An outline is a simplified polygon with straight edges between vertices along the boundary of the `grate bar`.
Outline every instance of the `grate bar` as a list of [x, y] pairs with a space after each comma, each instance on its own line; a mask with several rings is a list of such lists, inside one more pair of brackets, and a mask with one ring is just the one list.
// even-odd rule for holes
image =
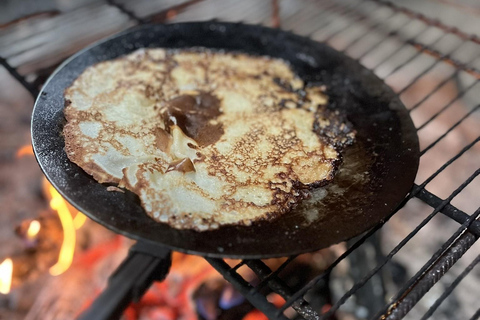
[[480, 319], [480, 307], [470, 319], [471, 320], [476, 320]]
[[[421, 105], [436, 92], [444, 85], [453, 79], [459, 74], [459, 70], [455, 70], [450, 76], [443, 80], [435, 86], [429, 94], [428, 94], [408, 110], [411, 112], [416, 109]], [[471, 59], [466, 63], [469, 64], [475, 62], [479, 57], [478, 56]]]
[[455, 156], [450, 159], [420, 185], [412, 190], [411, 194], [406, 197], [397, 207], [396, 209], [381, 222], [365, 234], [349, 248], [327, 268], [324, 272], [313, 279], [305, 286], [290, 297], [286, 302], [284, 306], [280, 309], [282, 312], [297, 299], [301, 297], [309, 290], [318, 284], [324, 283], [324, 278], [330, 274], [334, 267], [340, 263], [344, 259], [353, 251], [357, 248], [368, 238], [379, 229], [402, 207], [414, 196], [437, 176], [447, 167], [459, 158], [466, 152], [472, 148], [480, 139], [479, 137], [459, 151]]
[[[351, 13], [357, 17], [350, 22], [350, 23], [331, 34], [326, 38], [322, 41], [327, 42], [328, 42], [333, 38], [344, 31], [348, 29], [353, 25], [368, 19], [369, 18], [367, 15], [360, 13]], [[380, 9], [381, 9], [381, 7], [377, 7], [371, 11], [370, 14], [375, 12]], [[372, 26], [369, 27], [373, 28]]]
[[414, 19], [419, 20], [429, 25], [434, 26], [446, 32], [447, 33], [451, 33], [464, 40], [471, 41], [477, 44], [480, 44], [480, 39], [478, 36], [465, 33], [461, 31], [457, 28], [448, 26], [444, 24], [437, 20], [429, 18], [424, 15], [396, 5], [391, 2], [389, 2], [382, 0], [369, 0], [378, 3], [379, 3], [385, 6], [389, 7], [394, 10], [403, 13], [409, 17]]
[[[391, 70], [389, 73], [382, 78], [385, 79], [391, 76], [414, 60], [422, 55], [423, 51], [424, 50], [419, 50], [415, 53], [405, 61]], [[443, 34], [437, 38], [431, 43], [428, 45], [432, 46], [438, 43], [446, 37], [446, 34]], [[407, 40], [405, 43], [406, 45], [410, 45], [411, 40]], [[373, 68], [376, 69], [377, 67]], [[388, 57], [391, 58], [391, 57], [392, 56]]]
[[[476, 139], [467, 145], [461, 150], [453, 157], [450, 159], [443, 165], [433, 174], [428, 178], [420, 185], [418, 186], [419, 190], [423, 188], [442, 172], [448, 166], [459, 158], [466, 152], [472, 148], [476, 143], [480, 141], [480, 137], [477, 137]], [[414, 195], [416, 194], [416, 190], [414, 189], [415, 190], [411, 193]]]
[[19, 82], [28, 90], [34, 99], [38, 96], [39, 92], [37, 88], [36, 88], [21, 75], [18, 72], [14, 67], [10, 66], [10, 64], [2, 57], [0, 57], [0, 65], [1, 65]]
[[415, 110], [419, 107], [429, 98], [435, 93], [442, 87], [450, 81], [452, 81], [457, 75], [458, 77], [459, 72], [457, 69], [456, 71], [436, 85], [429, 93], [418, 102], [413, 105], [408, 111], [410, 113]]
[[[267, 265], [260, 260], [249, 260], [245, 263], [259, 276], [259, 278], [263, 281], [269, 277], [268, 284], [271, 289], [275, 292], [282, 296], [284, 299], [288, 299], [292, 295], [292, 291], [285, 282], [276, 277], [271, 277], [272, 271]], [[320, 318], [317, 312], [313, 310], [311, 306], [302, 298], [293, 303], [292, 307], [299, 315], [308, 320], [316, 320]], [[255, 289], [259, 290], [258, 285]]]
[[[380, 317], [381, 319], [392, 320], [402, 319], [413, 307], [440, 279], [463, 255], [476, 241], [478, 238], [469, 233], [466, 233], [461, 237], [443, 254], [435, 264], [431, 265], [429, 264], [432, 259], [424, 266], [428, 266], [428, 268], [422, 268], [413, 279], [416, 281], [400, 292], [405, 292], [403, 297], [401, 297], [401, 301], [390, 305], [387, 313]], [[394, 301], [399, 301], [399, 299], [395, 299]]]
[[[480, 207], [473, 215], [468, 218], [465, 222], [442, 246], [418, 272], [415, 276], [410, 279], [407, 283], [396, 295], [393, 300], [394, 302], [387, 306], [386, 314], [382, 309], [383, 314], [382, 319], [390, 319], [388, 320], [402, 319], [413, 307], [439, 280], [463, 255], [479, 238], [466, 231], [472, 222], [480, 215]], [[480, 169], [475, 172], [480, 173]]]
[[[367, 55], [372, 52], [376, 49], [388, 39], [395, 36], [398, 36], [400, 30], [404, 29], [403, 28], [408, 26], [414, 20], [410, 20], [399, 28], [395, 30], [390, 31], [382, 38], [374, 44], [368, 49], [355, 59], [357, 60], [361, 60]], [[351, 42], [350, 44], [345, 47], [342, 51], [342, 52], [346, 52], [347, 50], [351, 48], [352, 44]], [[428, 28], [429, 27], [425, 27], [422, 31]], [[365, 34], [366, 35], [369, 33]]]
[[266, 297], [261, 294], [257, 291], [237, 273], [231, 270], [231, 269], [227, 263], [221, 259], [217, 259], [211, 258], [206, 257], [205, 259], [229, 282], [256, 308], [262, 311], [269, 319], [273, 319], [288, 320], [282, 313], [278, 313], [277, 310], [278, 310], [274, 305], [267, 301]]
[[128, 18], [134, 21], [139, 24], [144, 24], [148, 22], [148, 20], [138, 17], [134, 12], [128, 9], [122, 4], [120, 4], [116, 2], [113, 0], [107, 0], [107, 3], [112, 6], [117, 8], [118, 9], [123, 13], [128, 16]]
[[452, 131], [462, 123], [462, 122], [468, 118], [480, 108], [480, 105], [478, 105], [475, 107], [467, 113], [460, 119], [454, 124], [444, 133], [432, 143], [420, 152], [420, 156], [422, 156], [432, 148], [440, 141]]
[[447, 54], [443, 54], [436, 50], [417, 42], [412, 41], [408, 43], [418, 50], [420, 50], [424, 53], [436, 58], [440, 61], [446, 62], [453, 66], [457, 69], [462, 70], [468, 73], [477, 79], [480, 79], [480, 71], [473, 67], [468, 67], [466, 64], [452, 58], [450, 55], [464, 44], [468, 42], [462, 42], [456, 49], [451, 52]]
[[2, 36], [0, 40], [0, 45], [4, 51], [7, 48], [12, 48], [22, 42], [34, 39], [39, 36], [45, 33], [51, 32], [62, 27], [59, 26], [70, 24], [79, 20], [85, 20], [86, 15], [89, 20], [88, 14], [90, 10], [102, 11], [103, 3], [92, 3], [94, 4], [84, 5], [77, 8], [73, 11], [57, 15], [47, 20], [39, 21], [34, 24], [34, 30], [30, 30], [27, 34], [21, 35], [23, 34], [18, 35], [17, 30], [14, 29], [12, 33]]
[[430, 26], [425, 26], [422, 30], [407, 40], [402, 42], [402, 45], [395, 49], [395, 51], [391, 53], [381, 60], [374, 66], [370, 68], [373, 71], [377, 69], [386, 62], [393, 57], [394, 57], [399, 53], [405, 48], [409, 46], [407, 42], [411, 40], [415, 39], [419, 37], [425, 33], [430, 29]]
[[270, 280], [277, 277], [279, 273], [283, 271], [288, 264], [295, 259], [298, 255], [293, 255], [295, 256], [290, 256], [286, 261], [281, 264], [279, 268], [278, 268], [273, 272], [272, 272], [263, 278], [259, 284], [255, 287], [259, 290], [265, 286], [266, 285], [267, 285]]
[[471, 84], [463, 90], [461, 91], [443, 107], [438, 111], [429, 119], [417, 128], [417, 132], [421, 130], [425, 127], [435, 119], [446, 110], [452, 106], [454, 102], [458, 100], [462, 97], [471, 89], [476, 86], [479, 82], [479, 80], [476, 80]]
[[457, 195], [472, 181], [480, 174], [480, 169], [479, 169], [463, 183], [445, 200], [441, 202], [440, 206], [436, 207], [433, 212], [429, 215], [406, 237], [387, 255], [381, 263], [377, 264], [377, 266], [373, 269], [361, 280], [354, 284], [350, 290], [343, 296], [323, 315], [322, 319], [327, 319], [342, 305], [359, 289], [374, 275], [385, 265], [392, 259], [394, 255], [410, 241], [428, 222], [432, 219]]
[[[325, 24], [321, 24], [320, 27], [314, 25], [315, 21], [321, 20], [324, 18], [331, 17], [333, 13], [341, 9], [348, 8], [345, 6], [341, 6], [337, 3], [333, 2], [329, 2], [326, 6], [322, 1], [317, 4], [321, 4], [322, 8], [320, 14], [314, 10], [309, 10], [306, 12], [299, 10], [293, 14], [285, 18], [281, 25], [287, 25], [290, 31], [297, 33], [308, 36], [315, 32]], [[296, 30], [299, 25], [303, 28], [309, 28], [307, 29]], [[359, 5], [359, 3], [356, 3], [355, 7]], [[292, 26], [292, 21], [296, 22]]]
[[[440, 54], [434, 62], [433, 64], [432, 64], [411, 80], [408, 85], [401, 89], [397, 94], [400, 95], [405, 92], [422, 77], [434, 68], [441, 62], [452, 58], [449, 57], [456, 52], [461, 49], [461, 47], [466, 43], [464, 42], [463, 42], [452, 50], [445, 54]], [[428, 50], [432, 50], [427, 48], [426, 46], [415, 43], [413, 41], [408, 43], [418, 50], [420, 50], [425, 53]], [[421, 47], [416, 47], [419, 46]]]
[[[480, 169], [478, 169], [463, 183], [446, 199], [440, 202], [440, 206], [437, 206], [434, 212], [437, 211], [437, 212], [444, 209], [456, 195], [460, 192], [472, 181], [480, 174]], [[415, 283], [417, 277], [412, 277], [409, 281], [404, 288], [401, 289], [397, 295], [392, 301], [398, 301], [400, 297], [400, 294], [404, 292], [409, 288]], [[377, 318], [382, 314], [386, 313], [388, 308], [388, 307], [381, 311]], [[470, 216], [466, 221], [473, 223], [473, 218], [472, 220]], [[424, 271], [427, 269], [426, 265], [421, 269]], [[417, 275], [421, 275], [420, 271]], [[393, 305], [395, 304], [391, 304], [390, 307]], [[431, 261], [434, 258], [432, 257]]]
[[[361, 35], [361, 36], [356, 38], [348, 44], [345, 48], [340, 51], [343, 52], [344, 52], [356, 44], [370, 34], [367, 32], [366, 32]], [[396, 15], [398, 13], [392, 12], [391, 14], [382, 20], [374, 24], [369, 26], [369, 29], [372, 30], [376, 29], [378, 27], [385, 22], [385, 20], [389, 19]], [[396, 33], [392, 31], [383, 39], [380, 42], [388, 38], [389, 34], [394, 33]]]
[[[448, 204], [440, 211], [445, 215], [452, 219], [461, 224], [465, 223], [465, 221], [469, 219], [470, 215], [469, 215], [461, 210], [450, 204]], [[421, 189], [421, 191], [417, 194], [415, 196], [429, 205], [434, 208], [440, 205], [443, 200], [431, 193], [425, 189]], [[475, 220], [469, 227], [468, 231], [475, 235], [480, 237], [480, 221]]]
[[175, 5], [159, 12], [154, 14], [150, 15], [146, 20], [151, 23], [164, 23], [168, 20], [170, 15], [175, 15], [179, 12], [183, 11], [184, 10], [190, 6], [200, 2], [204, 0], [191, 0], [186, 2]]
[[[360, 2], [356, 2], [353, 6], [347, 7], [349, 6], [340, 6], [334, 2], [332, 6], [328, 6], [327, 9], [333, 8], [326, 16], [328, 17], [334, 13], [341, 15], [350, 15], [353, 10], [354, 10], [362, 4], [362, 2], [358, 1]], [[332, 20], [327, 21], [316, 28], [316, 29], [309, 33], [307, 33], [307, 37], [311, 37], [316, 33], [335, 22], [336, 20], [334, 19], [330, 19]]]
[[467, 267], [452, 283], [442, 294], [429, 309], [427, 312], [420, 320], [425, 320], [431, 317], [436, 310], [439, 306], [453, 291], [458, 285], [473, 269], [480, 261], [480, 255], [478, 255]]

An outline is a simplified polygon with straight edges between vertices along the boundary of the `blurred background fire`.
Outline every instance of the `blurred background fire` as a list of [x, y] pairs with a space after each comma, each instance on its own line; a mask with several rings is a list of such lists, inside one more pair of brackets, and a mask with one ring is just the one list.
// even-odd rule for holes
[[[143, 22], [164, 23], [212, 19], [257, 23], [285, 29], [323, 41], [357, 59], [384, 79], [399, 95], [411, 112], [424, 151], [416, 183], [420, 184], [464, 147], [471, 144], [467, 151], [427, 185], [427, 190], [443, 200], [478, 168], [480, 153], [478, 142], [480, 119], [478, 114], [480, 67], [479, 55], [480, 9], [478, 2], [465, 0], [407, 1], [392, 4], [374, 0], [359, 1], [298, 1], [288, 0], [268, 1], [198, 0], [188, 1], [66, 0], [10, 1], [0, 3], [0, 176], [0, 319], [71, 319], [87, 308], [106, 285], [107, 279], [126, 256], [133, 241], [113, 233], [91, 221], [66, 202], [45, 179], [37, 165], [30, 144], [30, 117], [34, 102], [32, 96], [38, 92], [46, 79], [63, 60], [90, 43]], [[131, 304], [124, 313], [124, 319], [266, 319], [262, 312], [256, 310], [202, 258], [174, 252], [172, 268], [165, 281], [153, 285], [140, 301]], [[335, 315], [336, 319], [367, 319], [417, 271], [460, 225], [445, 216], [439, 214], [400, 250], [385, 268], [374, 276], [362, 292], [346, 302]], [[309, 302], [324, 312], [393, 249], [431, 212], [431, 208], [415, 197], [358, 250], [340, 263], [331, 274], [328, 285], [313, 292]], [[323, 250], [298, 257], [281, 273], [289, 286], [297, 290], [326, 268], [348, 248], [348, 242]], [[480, 294], [480, 271], [477, 267], [437, 311], [435, 319], [467, 319], [477, 311]], [[412, 319], [418, 319], [454, 280], [480, 253], [477, 242], [408, 315]], [[475, 179], [450, 203], [467, 214], [473, 214], [480, 204], [480, 180]], [[237, 271], [253, 285], [259, 280], [250, 269], [246, 267]], [[266, 299], [280, 307], [285, 299], [270, 291]], [[285, 258], [264, 261], [273, 271], [283, 264]], [[412, 16], [410, 9], [435, 19], [422, 22], [423, 15]], [[284, 312], [291, 318], [299, 316], [291, 307]], [[454, 27], [447, 30], [435, 25], [435, 21]], [[239, 261], [227, 260], [231, 267]], [[395, 5], [405, 6], [404, 12]]]

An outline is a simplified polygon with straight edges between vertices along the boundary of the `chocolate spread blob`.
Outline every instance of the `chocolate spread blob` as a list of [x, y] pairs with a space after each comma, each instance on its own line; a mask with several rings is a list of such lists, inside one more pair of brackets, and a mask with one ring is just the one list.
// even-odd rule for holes
[[200, 147], [206, 146], [214, 143], [223, 135], [224, 131], [221, 123], [216, 123], [215, 119], [223, 113], [220, 110], [220, 100], [209, 92], [201, 92], [197, 95], [191, 95], [187, 94], [181, 95], [168, 101], [164, 116], [165, 122], [165, 127], [168, 128], [172, 125], [177, 125], [189, 137], [196, 141]]

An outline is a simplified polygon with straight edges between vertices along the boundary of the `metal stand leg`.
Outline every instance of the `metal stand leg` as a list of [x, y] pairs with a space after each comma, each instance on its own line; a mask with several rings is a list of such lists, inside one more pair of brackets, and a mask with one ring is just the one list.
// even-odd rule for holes
[[162, 281], [168, 273], [171, 263], [171, 252], [166, 248], [156, 245], [146, 243], [138, 242], [131, 248], [128, 256], [112, 275], [110, 276], [107, 287], [97, 298], [89, 308], [79, 316], [78, 320], [89, 320], [118, 319], [132, 301], [139, 301], [145, 292], [151, 285], [155, 281]]

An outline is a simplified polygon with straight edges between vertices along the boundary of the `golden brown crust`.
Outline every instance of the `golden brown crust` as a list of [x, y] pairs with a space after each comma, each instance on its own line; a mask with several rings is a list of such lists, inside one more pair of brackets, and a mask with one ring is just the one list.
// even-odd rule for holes
[[118, 183], [137, 194], [146, 212], [154, 219], [177, 228], [187, 228], [202, 231], [230, 224], [248, 225], [260, 219], [270, 219], [293, 209], [314, 190], [332, 181], [340, 160], [339, 148], [353, 141], [354, 134], [346, 121], [326, 112], [323, 108], [327, 100], [322, 87], [306, 87], [285, 62], [277, 59], [203, 50], [186, 50], [144, 49], [115, 60], [100, 63], [87, 69], [65, 92], [66, 102], [65, 149], [69, 158], [100, 182]]

